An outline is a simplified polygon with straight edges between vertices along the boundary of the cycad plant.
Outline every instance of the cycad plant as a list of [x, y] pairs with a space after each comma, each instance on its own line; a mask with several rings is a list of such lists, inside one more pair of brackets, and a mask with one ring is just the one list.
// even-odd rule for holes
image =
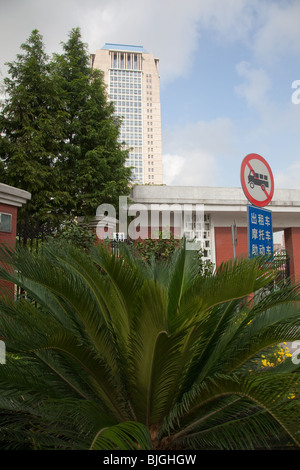
[[0, 365], [0, 440], [2, 448], [43, 449], [236, 449], [297, 448], [300, 442], [299, 381], [299, 365], [290, 358], [271, 368], [254, 368], [258, 358], [270, 347], [284, 341], [294, 341], [300, 339], [299, 299], [298, 288], [287, 285], [262, 296], [262, 291], [275, 279], [271, 260], [258, 259], [224, 263], [215, 273], [201, 275], [191, 253], [183, 247], [167, 262], [143, 265], [126, 246], [117, 257], [101, 244], [88, 253], [66, 243], [47, 243], [37, 255], [20, 250], [2, 252], [14, 268], [13, 274], [2, 269], [1, 277], [22, 286], [24, 294], [18, 300], [2, 299], [0, 305], [0, 335], [6, 339], [7, 363]]

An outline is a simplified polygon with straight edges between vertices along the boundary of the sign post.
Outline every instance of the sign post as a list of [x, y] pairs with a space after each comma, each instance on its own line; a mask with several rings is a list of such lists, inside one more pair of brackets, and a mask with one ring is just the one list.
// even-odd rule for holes
[[256, 154], [249, 154], [244, 159], [241, 166], [241, 182], [244, 193], [251, 205], [248, 205], [248, 251], [249, 257], [273, 253], [273, 240], [272, 211], [262, 208], [270, 203], [274, 193], [274, 178], [270, 167], [264, 158]]
[[234, 220], [234, 224], [232, 226], [231, 224], [232, 236], [233, 254], [233, 258], [235, 261], [236, 257], [236, 253], [237, 235], [237, 229], [235, 221]]

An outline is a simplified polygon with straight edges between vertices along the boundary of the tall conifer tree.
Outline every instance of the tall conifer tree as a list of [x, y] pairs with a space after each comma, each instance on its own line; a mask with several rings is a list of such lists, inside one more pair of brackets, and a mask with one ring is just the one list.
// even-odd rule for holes
[[114, 109], [112, 104], [108, 102], [102, 71], [91, 70], [87, 47], [82, 41], [79, 28], [73, 28], [69, 35], [69, 40], [63, 44], [63, 54], [55, 56], [56, 72], [60, 80], [61, 88], [61, 93], [65, 100], [68, 117], [66, 124], [66, 138], [60, 160], [61, 175], [69, 183], [69, 189], [73, 199], [69, 210], [79, 215], [94, 215], [97, 207], [102, 202], [114, 203], [117, 207], [119, 195], [127, 194], [130, 175], [130, 170], [124, 166], [128, 153], [118, 141], [120, 121], [113, 113]]
[[4, 79], [6, 96], [0, 116], [0, 159], [2, 164], [0, 168], [0, 182], [8, 184], [29, 191], [32, 195], [32, 199], [26, 206], [26, 212], [44, 217], [53, 215], [63, 199], [60, 189], [57, 183], [57, 173], [56, 162], [63, 137], [65, 116], [56, 87], [56, 83], [52, 76], [48, 57], [45, 52], [42, 37], [37, 30], [33, 30], [26, 43], [21, 45], [22, 53], [18, 54], [16, 60], [8, 64], [9, 78]]
[[117, 207], [119, 195], [129, 194], [130, 171], [124, 164], [128, 153], [118, 141], [120, 122], [114, 114], [114, 107], [108, 100], [102, 72], [91, 70], [87, 47], [82, 41], [79, 28], [75, 28], [70, 32], [68, 41], [63, 44], [63, 54], [55, 54], [51, 62], [45, 52], [42, 37], [37, 30], [33, 31], [27, 41], [21, 47], [23, 53], [17, 55], [17, 59], [9, 64], [9, 78], [5, 79], [6, 99], [0, 114], [0, 181], [28, 191], [32, 193], [32, 201], [26, 208], [27, 212], [43, 218], [67, 218], [75, 216], [94, 216], [98, 205], [104, 202], [111, 203]]

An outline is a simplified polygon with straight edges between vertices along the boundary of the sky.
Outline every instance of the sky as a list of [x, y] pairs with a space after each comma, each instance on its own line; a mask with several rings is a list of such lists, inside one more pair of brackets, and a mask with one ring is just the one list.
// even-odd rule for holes
[[243, 158], [253, 152], [265, 157], [271, 168], [274, 176], [275, 188], [300, 188], [300, 0], [84, 0], [0, 0], [0, 71], [3, 78], [7, 73], [5, 62], [13, 61], [33, 29], [38, 29], [42, 35], [47, 53], [61, 52], [61, 43], [67, 41], [70, 29], [80, 27], [83, 41], [87, 43], [89, 52], [93, 53], [107, 42], [140, 45], [160, 59], [159, 65], [162, 125], [162, 142], [164, 183], [168, 185], [195, 186], [241, 187], [240, 170]]

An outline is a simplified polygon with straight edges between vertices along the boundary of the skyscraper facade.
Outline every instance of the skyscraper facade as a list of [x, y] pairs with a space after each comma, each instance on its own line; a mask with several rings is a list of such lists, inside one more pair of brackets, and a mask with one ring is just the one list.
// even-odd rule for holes
[[102, 49], [97, 50], [95, 54], [91, 54], [91, 63], [92, 67], [103, 71], [105, 82], [108, 88], [109, 99], [114, 102], [116, 114], [122, 117], [122, 122], [120, 140], [125, 143], [129, 149], [129, 157], [125, 165], [133, 168], [132, 174], [134, 184], [163, 184], [162, 165], [161, 120], [160, 98], [158, 64], [159, 60], [141, 46], [135, 46], [106, 43]]

